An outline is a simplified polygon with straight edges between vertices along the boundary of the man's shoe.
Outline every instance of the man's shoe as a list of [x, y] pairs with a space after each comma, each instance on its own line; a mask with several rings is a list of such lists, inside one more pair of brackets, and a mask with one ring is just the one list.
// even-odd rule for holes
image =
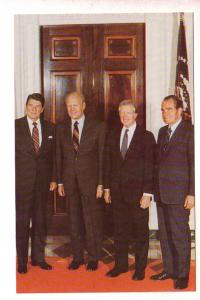
[[180, 278], [175, 281], [175, 285], [174, 288], [177, 289], [184, 289], [188, 287], [188, 278]]
[[154, 275], [153, 274], [150, 278], [150, 279], [155, 280], [165, 280], [171, 278], [172, 278], [169, 274], [164, 271], [158, 274]]
[[18, 268], [18, 273], [23, 274], [27, 273], [27, 265], [26, 265], [22, 264], [24, 265], [19, 265]]
[[145, 273], [143, 272], [136, 272], [136, 270], [132, 277], [132, 280], [139, 281], [144, 279], [145, 275]]
[[46, 261], [40, 262], [32, 261], [32, 264], [31, 262], [32, 266], [38, 266], [42, 269], [47, 270], [52, 270], [52, 266], [45, 262]]
[[98, 261], [89, 261], [86, 268], [88, 271], [93, 271], [97, 270], [98, 266]]
[[71, 270], [75, 270], [79, 268], [81, 264], [82, 266], [84, 263], [84, 261], [82, 260], [80, 261], [76, 260], [78, 261], [75, 260], [71, 260], [73, 261], [69, 264], [68, 269]]
[[121, 269], [117, 267], [114, 267], [114, 268], [107, 272], [106, 275], [108, 277], [116, 277], [120, 275], [121, 273], [125, 273], [129, 270], [127, 268], [125, 269]]

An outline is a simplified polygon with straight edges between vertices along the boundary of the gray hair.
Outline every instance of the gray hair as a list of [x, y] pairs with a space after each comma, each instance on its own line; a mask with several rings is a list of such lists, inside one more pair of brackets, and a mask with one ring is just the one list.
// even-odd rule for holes
[[129, 106], [127, 105], [132, 106], [134, 112], [138, 112], [137, 111], [136, 107], [132, 99], [126, 99], [122, 101], [119, 103], [119, 112], [122, 106]]

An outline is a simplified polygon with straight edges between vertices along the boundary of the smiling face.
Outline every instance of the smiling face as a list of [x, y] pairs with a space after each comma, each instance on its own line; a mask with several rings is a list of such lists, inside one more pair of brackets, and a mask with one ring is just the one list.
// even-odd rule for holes
[[28, 117], [33, 121], [37, 121], [40, 117], [41, 113], [43, 112], [44, 108], [41, 103], [41, 102], [34, 99], [30, 98], [27, 103], [26, 106], [26, 112]]
[[136, 120], [137, 116], [137, 112], [136, 114], [134, 107], [131, 105], [123, 105], [119, 107], [119, 112], [120, 120], [123, 125], [124, 126], [128, 128], [134, 124]]
[[163, 121], [168, 125], [170, 125], [170, 126], [176, 123], [181, 117], [183, 110], [182, 108], [176, 108], [175, 103], [173, 100], [174, 99], [169, 99], [162, 102], [162, 104], [161, 108]]
[[71, 119], [77, 120], [79, 119], [83, 116], [86, 105], [82, 98], [77, 94], [71, 94], [65, 99], [65, 103], [67, 111]]

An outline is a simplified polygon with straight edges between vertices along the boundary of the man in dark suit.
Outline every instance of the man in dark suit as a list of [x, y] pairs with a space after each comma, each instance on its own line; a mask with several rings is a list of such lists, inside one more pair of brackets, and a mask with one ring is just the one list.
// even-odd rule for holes
[[41, 94], [35, 93], [28, 96], [26, 103], [26, 116], [15, 120], [15, 146], [16, 180], [16, 238], [18, 262], [18, 273], [27, 273], [28, 250], [30, 227], [30, 219], [32, 223], [31, 234], [31, 260], [33, 266], [39, 266], [43, 269], [49, 270], [53, 268], [45, 262], [45, 256], [44, 252], [45, 248], [46, 228], [45, 218], [46, 212], [46, 202], [49, 188], [52, 192], [56, 187], [53, 169], [54, 143], [54, 129], [53, 124], [43, 120], [40, 117], [44, 109], [44, 98]]
[[67, 111], [70, 118], [64, 123], [57, 126], [57, 145], [56, 149], [58, 182], [58, 191], [60, 196], [67, 196], [69, 207], [70, 229], [71, 242], [73, 255], [73, 259], [68, 268], [72, 270], [78, 269], [84, 262], [84, 244], [86, 239], [86, 246], [88, 254], [88, 259], [87, 270], [92, 271], [97, 269], [101, 253], [102, 231], [102, 205], [101, 198], [103, 193], [102, 178], [103, 153], [105, 136], [105, 124], [96, 120], [91, 119], [84, 114], [86, 103], [83, 94], [76, 92], [72, 92], [66, 96], [65, 102]]
[[194, 205], [194, 136], [193, 127], [190, 122], [182, 120], [183, 102], [174, 95], [171, 95], [164, 98], [162, 105], [162, 115], [164, 122], [168, 125], [161, 128], [158, 135], [157, 152], [157, 163], [155, 179], [156, 183], [155, 196], [157, 203], [157, 207], [160, 242], [164, 267], [164, 271], [150, 277], [154, 280], [164, 280], [170, 278], [175, 279], [175, 289], [183, 289], [187, 287], [188, 283], [190, 264], [191, 242], [190, 237], [189, 218], [190, 210]]
[[132, 278], [134, 280], [143, 280], [145, 276], [145, 269], [147, 264], [147, 260], [149, 243], [149, 229], [148, 225], [149, 219], [149, 207], [152, 194], [153, 183], [154, 150], [155, 144], [155, 140], [152, 133], [145, 130], [136, 123], [137, 113], [134, 104], [132, 100], [123, 100], [119, 106], [119, 114], [122, 125], [120, 128], [113, 128], [107, 138], [105, 156], [105, 161], [104, 196], [106, 203], [113, 203], [114, 228], [115, 267], [105, 275], [109, 277], [115, 277], [123, 273], [128, 271], [128, 249], [130, 228], [134, 225], [136, 242], [135, 249], [135, 272]]

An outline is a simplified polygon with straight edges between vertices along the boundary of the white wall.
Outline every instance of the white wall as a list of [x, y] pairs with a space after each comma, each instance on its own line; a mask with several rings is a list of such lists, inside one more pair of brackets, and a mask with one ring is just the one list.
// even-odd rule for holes
[[[158, 129], [163, 125], [160, 110], [160, 105], [161, 101], [166, 95], [174, 93], [174, 89], [176, 69], [176, 60], [178, 33], [179, 17], [177, 13], [144, 13], [140, 14], [121, 14], [71, 15], [15, 15], [15, 93], [16, 99], [15, 111], [16, 118], [20, 117], [24, 115], [24, 106], [28, 94], [35, 92], [39, 92], [41, 88], [40, 59], [40, 49], [39, 26], [44, 25], [73, 24], [87, 24], [110, 23], [131, 23], [144, 22], [146, 26], [146, 115], [147, 129], [152, 131], [157, 138]], [[186, 34], [189, 66], [191, 107], [193, 108], [193, 15], [190, 13], [185, 14]], [[155, 203], [152, 203], [150, 215], [150, 229], [157, 229], [157, 218], [156, 214]], [[194, 229], [194, 210], [191, 215], [190, 227]]]

